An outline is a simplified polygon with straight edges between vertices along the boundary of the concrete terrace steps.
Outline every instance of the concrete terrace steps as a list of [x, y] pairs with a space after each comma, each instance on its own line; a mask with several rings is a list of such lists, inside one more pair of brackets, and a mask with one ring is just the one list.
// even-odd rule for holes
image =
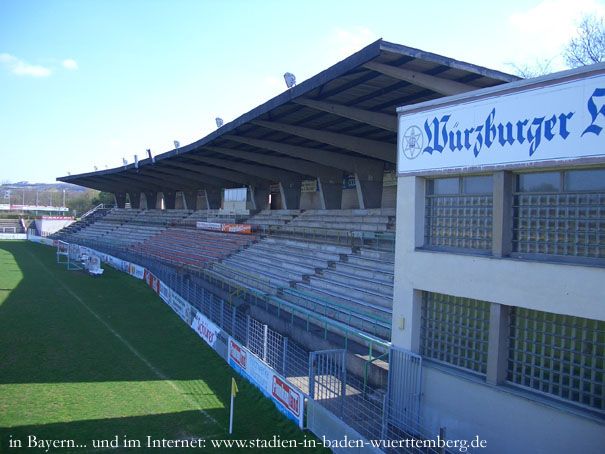
[[[228, 278], [238, 282], [248, 282], [247, 285], [256, 289], [273, 294], [277, 293], [277, 287], [281, 286], [288, 287], [290, 285], [289, 281], [279, 278], [261, 271], [255, 270], [253, 272], [246, 266], [240, 264], [226, 263], [229, 268], [218, 267], [214, 268], [213, 266], [212, 270]], [[274, 287], [271, 289], [267, 288], [267, 283], [266, 281]], [[240, 271], [247, 274], [244, 275], [238, 271]], [[262, 278], [255, 280], [254, 277]]]
[[366, 302], [353, 297], [344, 297], [341, 295], [333, 292], [328, 289], [316, 288], [304, 283], [296, 283], [295, 288], [309, 295], [317, 297], [335, 304], [369, 314], [373, 316], [388, 320], [392, 318], [392, 308], [386, 308], [382, 306]]
[[351, 254], [354, 250], [348, 246], [343, 246], [326, 243], [315, 243], [308, 241], [297, 239], [274, 237], [267, 237], [261, 241], [266, 244], [275, 244], [280, 246], [289, 246], [309, 250], [314, 253], [318, 251], [337, 254]]
[[198, 235], [189, 235], [168, 230], [163, 232], [152, 238], [155, 240], [166, 239], [186, 243], [192, 246], [192, 247], [197, 245], [206, 246], [206, 245], [232, 250], [238, 250], [247, 244], [233, 241], [228, 239], [220, 239], [214, 236]]
[[393, 302], [392, 295], [388, 295], [372, 290], [359, 287], [350, 282], [346, 283], [329, 280], [322, 277], [310, 276], [310, 281], [309, 285], [316, 289], [326, 290], [333, 294], [340, 295], [345, 298], [353, 298], [381, 307], [392, 309]]
[[314, 251], [307, 248], [303, 248], [290, 245], [282, 245], [270, 243], [260, 242], [253, 247], [256, 250], [264, 251], [268, 253], [277, 253], [291, 255], [294, 257], [305, 256], [311, 257], [326, 262], [327, 266], [331, 262], [341, 260], [341, 255], [333, 252], [326, 252], [319, 250]]
[[368, 278], [364, 276], [353, 275], [329, 269], [322, 272], [322, 277], [327, 280], [339, 283], [345, 285], [349, 284], [353, 281], [353, 286], [358, 288], [376, 292], [382, 294], [386, 295], [392, 298], [393, 294], [393, 281], [388, 281]]
[[193, 258], [197, 258], [199, 257], [211, 260], [212, 261], [220, 259], [224, 256], [222, 255], [211, 251], [191, 250], [190, 248], [184, 249], [179, 247], [159, 244], [153, 244], [141, 243], [133, 246], [132, 249], [137, 250], [143, 249], [159, 251], [165, 253], [172, 253]]
[[309, 221], [302, 220], [302, 217], [282, 227], [287, 231], [288, 229], [293, 230], [298, 227], [298, 228], [302, 227], [314, 229], [321, 229], [332, 230], [349, 231], [372, 232], [386, 232], [386, 224], [371, 223], [363, 222], [358, 223], [340, 222], [316, 221], [311, 220]]
[[369, 249], [365, 248], [361, 248], [356, 251], [356, 255], [365, 258], [380, 261], [385, 261], [390, 262], [394, 264], [395, 255], [394, 252], [390, 252], [386, 251]]
[[296, 220], [331, 222], [361, 223], [365, 223], [369, 221], [376, 224], [388, 224], [389, 220], [389, 216], [353, 216], [329, 214], [309, 214], [303, 213], [302, 215], [296, 218]]
[[396, 208], [370, 208], [368, 209], [337, 209], [331, 210], [313, 209], [305, 210], [303, 214], [310, 215], [331, 215], [354, 216], [396, 216]]
[[381, 281], [392, 285], [394, 280], [394, 273], [392, 269], [391, 272], [381, 270], [377, 270], [345, 262], [337, 262], [326, 271], [335, 271], [350, 276], [357, 276], [365, 279]]
[[390, 261], [381, 260], [364, 257], [357, 255], [352, 255], [347, 257], [347, 264], [350, 264], [365, 268], [371, 269], [379, 271], [383, 271], [392, 274], [394, 269], [394, 263]]
[[[350, 307], [339, 307], [326, 300], [314, 295], [304, 292], [304, 294], [299, 294], [294, 291], [290, 293], [287, 289], [279, 293], [276, 299], [285, 301], [300, 306], [299, 299], [304, 299], [327, 309], [325, 310], [333, 313], [328, 317], [347, 324], [348, 319], [352, 317], [370, 324], [375, 323], [379, 326], [387, 329], [391, 327], [390, 323], [384, 322], [377, 320], [370, 314], [366, 311], [358, 311]], [[317, 312], [302, 305], [301, 306], [312, 312]]]
[[214, 258], [203, 257], [181, 252], [173, 251], [166, 251], [162, 249], [150, 248], [143, 245], [135, 245], [131, 250], [174, 262], [178, 262], [182, 264], [195, 265], [193, 266], [203, 267], [215, 260]]
[[278, 264], [284, 269], [294, 272], [299, 273], [301, 276], [309, 274], [314, 274], [316, 271], [316, 267], [305, 265], [298, 263], [294, 263], [290, 260], [278, 257], [272, 254], [266, 254], [258, 251], [253, 247], [252, 247], [234, 255], [230, 258], [238, 258], [242, 257], [250, 261], [256, 261], [257, 265], [260, 264], [264, 265], [269, 264]]
[[287, 277], [290, 282], [297, 282], [303, 280], [303, 273], [290, 269], [284, 267], [284, 264], [273, 261], [267, 261], [262, 263], [262, 267], [259, 267], [259, 264], [255, 257], [253, 258], [248, 257], [238, 254], [221, 261], [226, 265], [237, 264], [242, 266], [246, 266], [251, 274], [256, 274], [257, 270], [262, 270], [267, 273], [279, 278]]
[[194, 252], [210, 252], [218, 254], [224, 258], [238, 249], [230, 249], [214, 245], [198, 244], [193, 244], [183, 241], [176, 240], [164, 237], [160, 238], [157, 238], [152, 241], [145, 241], [145, 244], [150, 245], [155, 245], [167, 247], [172, 247], [180, 249], [185, 249]]
[[219, 241], [232, 243], [236, 243], [242, 245], [246, 245], [256, 240], [258, 237], [254, 235], [245, 235], [234, 233], [220, 232], [216, 232], [208, 230], [183, 228], [179, 227], [170, 227], [165, 231], [168, 233], [177, 233], [180, 235], [196, 238], [196, 237], [211, 238], [215, 241]]

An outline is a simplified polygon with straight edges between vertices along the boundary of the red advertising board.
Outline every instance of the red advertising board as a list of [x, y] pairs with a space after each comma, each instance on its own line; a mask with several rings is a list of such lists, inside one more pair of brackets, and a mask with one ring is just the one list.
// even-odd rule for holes
[[230, 339], [230, 346], [231, 344], [230, 352], [230, 356], [232, 360], [245, 370], [247, 362], [247, 352], [238, 346], [234, 341]]
[[251, 234], [252, 230], [250, 225], [240, 224], [222, 224], [221, 226], [221, 230], [225, 232]]
[[276, 399], [292, 412], [296, 417], [300, 417], [300, 395], [277, 375], [273, 375], [272, 384], [272, 396]]

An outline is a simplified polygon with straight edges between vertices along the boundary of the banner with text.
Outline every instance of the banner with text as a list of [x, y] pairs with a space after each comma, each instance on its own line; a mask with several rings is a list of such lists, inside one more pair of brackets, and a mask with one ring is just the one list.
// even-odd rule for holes
[[197, 332], [200, 337], [209, 345], [214, 349], [215, 347], [216, 341], [220, 328], [204, 316], [201, 312], [197, 312], [190, 325], [193, 330]]
[[605, 73], [594, 76], [563, 81], [549, 86], [521, 88], [514, 92], [494, 95], [480, 100], [461, 100], [459, 104], [406, 113], [406, 108], [401, 108], [398, 121], [398, 175], [413, 173], [492, 166], [505, 167], [521, 163], [545, 162], [605, 156]]

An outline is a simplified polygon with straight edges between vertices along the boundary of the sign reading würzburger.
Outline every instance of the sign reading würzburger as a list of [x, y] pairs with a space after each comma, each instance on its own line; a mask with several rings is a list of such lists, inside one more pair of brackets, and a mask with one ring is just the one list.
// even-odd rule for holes
[[462, 100], [457, 104], [406, 114], [403, 107], [399, 119], [398, 158], [398, 174], [426, 171], [496, 165], [503, 166], [510, 164], [605, 156], [605, 74], [591, 77], [563, 82], [544, 87], [527, 89], [474, 101]]

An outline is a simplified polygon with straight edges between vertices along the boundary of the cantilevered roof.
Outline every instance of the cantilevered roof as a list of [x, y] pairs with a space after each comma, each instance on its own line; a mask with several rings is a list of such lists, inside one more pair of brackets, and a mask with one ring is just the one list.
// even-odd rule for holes
[[154, 164], [149, 158], [140, 160], [136, 169], [134, 164], [107, 170], [61, 177], [57, 180], [110, 192], [134, 192], [241, 187], [245, 185], [263, 186], [272, 183], [304, 178], [314, 178], [340, 171], [352, 173], [357, 168], [379, 162], [393, 168], [396, 160], [397, 117], [395, 108], [519, 80], [514, 76], [416, 49], [378, 40], [355, 54], [237, 118], [196, 142], [156, 156]]

